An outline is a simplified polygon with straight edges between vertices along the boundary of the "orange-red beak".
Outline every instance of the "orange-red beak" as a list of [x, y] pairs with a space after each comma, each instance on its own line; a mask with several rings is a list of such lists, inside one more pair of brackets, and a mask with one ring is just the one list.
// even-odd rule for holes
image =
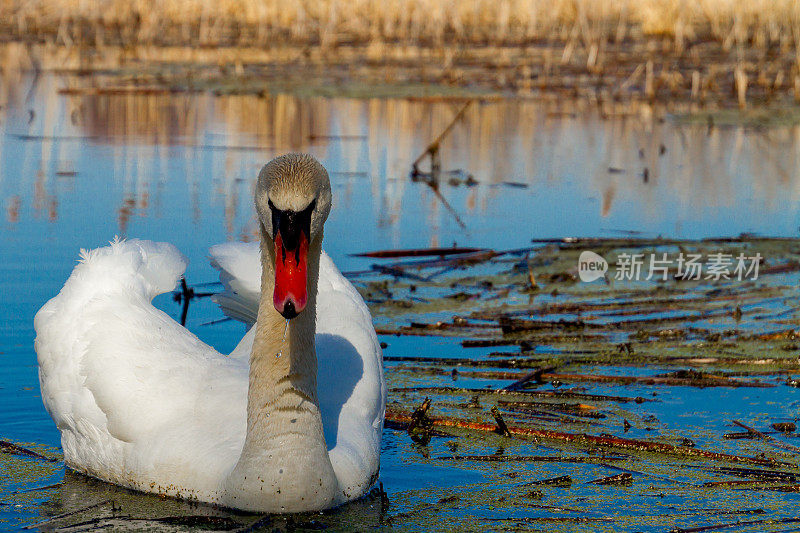
[[279, 231], [277, 231], [274, 240], [276, 253], [275, 272], [275, 283], [273, 301], [276, 310], [287, 319], [295, 318], [307, 305], [307, 266], [308, 240], [305, 234], [301, 230], [295, 250], [287, 249]]
[[303, 211], [281, 210], [276, 208], [270, 200], [269, 205], [272, 216], [273, 239], [275, 248], [275, 282], [273, 298], [273, 303], [276, 310], [287, 319], [292, 319], [305, 309], [308, 302], [307, 273], [307, 263], [310, 234], [311, 219], [316, 203], [315, 199]]

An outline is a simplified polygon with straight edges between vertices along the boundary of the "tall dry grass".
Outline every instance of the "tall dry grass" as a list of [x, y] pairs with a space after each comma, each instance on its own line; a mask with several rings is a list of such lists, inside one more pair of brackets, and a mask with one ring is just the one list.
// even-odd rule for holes
[[[266, 65], [305, 63], [332, 67], [331, 74], [346, 72], [352, 79], [378, 73], [387, 83], [421, 82], [482, 87], [528, 95], [549, 93], [601, 99], [685, 100], [703, 106], [716, 103], [725, 106], [800, 101], [800, 0], [296, 0], [0, 0], [0, 43], [23, 46], [35, 68], [73, 68], [87, 70], [118, 66], [129, 60], [156, 64], [235, 65], [234, 76], [283, 77], [283, 71], [270, 71]], [[63, 54], [77, 54], [77, 62], [63, 63]], [[261, 65], [262, 70], [244, 70], [245, 65]], [[165, 79], [177, 74], [164, 70]], [[185, 76], [197, 81], [197, 72]], [[165, 80], [167, 86], [182, 86]]]
[[36, 35], [67, 42], [112, 42], [119, 44], [243, 44], [268, 45], [275, 42], [308, 43], [333, 46], [343, 43], [405, 42], [432, 46], [449, 43], [501, 45], [529, 43], [543, 40], [615, 41], [645, 36], [666, 36], [681, 47], [686, 40], [714, 40], [728, 47], [743, 43], [766, 47], [776, 45], [792, 47], [800, 55], [800, 3], [796, 0], [341, 0], [98, 0], [0, 0], [0, 27], [7, 36], [22, 37]]

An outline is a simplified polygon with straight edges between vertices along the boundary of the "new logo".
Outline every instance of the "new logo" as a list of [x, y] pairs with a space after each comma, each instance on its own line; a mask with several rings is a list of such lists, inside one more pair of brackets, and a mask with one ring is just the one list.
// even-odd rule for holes
[[596, 280], [602, 278], [608, 269], [608, 262], [601, 256], [591, 251], [582, 251], [579, 257], [578, 266], [578, 273], [582, 282], [591, 282]]

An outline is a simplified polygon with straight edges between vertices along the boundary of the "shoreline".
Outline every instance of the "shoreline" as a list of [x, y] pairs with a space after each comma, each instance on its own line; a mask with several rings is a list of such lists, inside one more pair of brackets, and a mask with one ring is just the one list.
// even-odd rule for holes
[[[456, 51], [401, 45], [383, 47], [379, 55], [372, 46], [339, 46], [334, 52], [297, 46], [196, 48], [189, 46], [69, 46], [61, 44], [13, 41], [0, 43], [0, 62], [4, 78], [9, 79], [26, 72], [49, 72], [72, 75], [75, 79], [62, 91], [68, 94], [128, 94], [208, 92], [217, 95], [251, 95], [288, 94], [311, 97], [396, 98], [466, 100], [528, 99], [545, 102], [578, 102], [591, 105], [605, 116], [651, 113], [656, 116], [675, 115], [733, 124], [762, 125], [800, 122], [800, 76], [786, 55], [778, 55], [770, 62], [743, 59], [735, 62], [728, 56], [709, 54], [664, 55], [659, 62], [630, 52], [641, 44], [622, 45], [605, 51], [605, 68], [586, 66], [580, 50], [572, 52], [573, 59], [564, 64], [554, 59], [558, 48], [547, 44], [536, 47], [475, 47]], [[761, 52], [752, 48], [748, 54], [755, 56]], [[717, 58], [702, 63], [699, 58]]]

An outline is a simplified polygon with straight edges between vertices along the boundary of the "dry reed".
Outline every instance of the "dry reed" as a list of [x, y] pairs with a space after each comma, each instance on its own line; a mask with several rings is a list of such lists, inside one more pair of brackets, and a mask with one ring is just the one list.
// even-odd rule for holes
[[763, 48], [779, 45], [800, 59], [800, 4], [795, 0], [480, 0], [465, 2], [454, 0], [324, 0], [289, 2], [278, 0], [102, 0], [94, 3], [83, 0], [0, 0], [0, 29], [11, 38], [38, 36], [70, 44], [75, 42], [133, 44], [269, 45], [277, 42], [315, 44], [330, 47], [339, 44], [369, 43], [378, 48], [383, 43], [408, 43], [435, 46], [448, 44], [493, 45], [516, 45], [534, 43], [543, 39], [584, 45], [591, 49], [589, 67], [602, 59], [602, 42], [620, 42], [631, 37], [664, 36], [681, 52], [688, 42], [711, 40], [722, 43], [726, 49], [745, 45]]
[[[608, 101], [689, 102], [700, 108], [778, 105], [800, 101], [800, 3], [795, 0], [458, 0], [330, 0], [287, 2], [275, 0], [104, 0], [95, 3], [82, 0], [0, 0], [0, 44], [25, 46], [33, 67], [87, 71], [115, 68], [133, 60], [140, 65], [194, 65], [188, 72], [161, 69], [158, 85], [172, 90], [191, 87], [221, 90], [234, 83], [240, 92], [264, 92], [265, 86], [248, 84], [248, 80], [282, 79], [303, 64], [323, 67], [330, 78], [401, 84], [414, 83], [472, 87], [527, 96], [555, 95], [560, 98], [588, 99], [604, 106]], [[224, 70], [203, 72], [202, 68], [218, 66]]]

